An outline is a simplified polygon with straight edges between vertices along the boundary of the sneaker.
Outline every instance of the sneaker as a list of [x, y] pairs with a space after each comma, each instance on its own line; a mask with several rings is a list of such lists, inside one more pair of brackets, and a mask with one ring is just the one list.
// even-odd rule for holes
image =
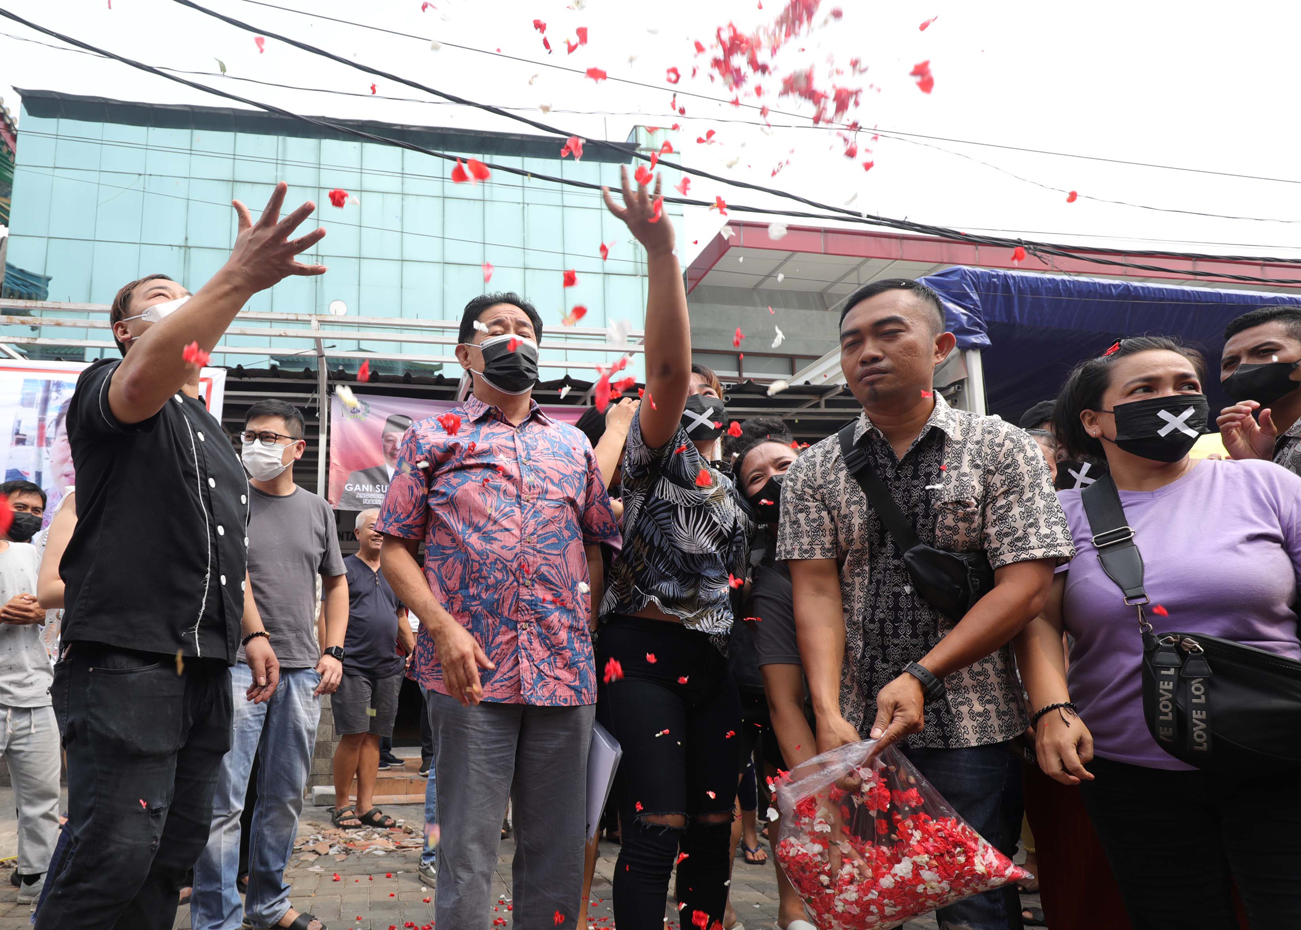
[[426, 863], [422, 861], [418, 867], [419, 879], [422, 883], [431, 886], [436, 885], [436, 864], [430, 863]]
[[35, 882], [28, 884], [22, 884], [17, 893], [17, 903], [22, 904], [33, 904], [40, 898], [45, 882], [45, 876], [41, 875]]
[[380, 758], [380, 768], [386, 768], [401, 767], [405, 765], [405, 761], [401, 758], [391, 753], [381, 753]]
[[427, 778], [430, 773], [430, 765], [423, 765], [418, 772], [418, 776], [422, 778]]
[[395, 767], [394, 763], [390, 762], [381, 755], [378, 764], [378, 770], [386, 770]]

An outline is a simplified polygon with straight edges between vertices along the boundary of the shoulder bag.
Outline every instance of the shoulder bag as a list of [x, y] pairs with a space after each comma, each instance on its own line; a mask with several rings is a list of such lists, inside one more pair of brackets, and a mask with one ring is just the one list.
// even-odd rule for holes
[[1144, 589], [1144, 565], [1113, 480], [1108, 474], [1082, 490], [1081, 495], [1102, 568], [1123, 593], [1125, 604], [1136, 608], [1143, 649], [1142, 683], [1144, 716], [1149, 732], [1164, 751], [1184, 762], [1208, 771], [1239, 774], [1301, 766], [1301, 662], [1229, 640], [1198, 633], [1174, 632], [1156, 633], [1142, 609], [1150, 601]]
[[849, 474], [862, 488], [869, 502], [899, 549], [906, 569], [921, 596], [942, 614], [955, 623], [959, 622], [971, 607], [994, 586], [994, 572], [984, 552], [955, 553], [933, 547], [922, 542], [880, 478], [875, 472], [865, 451], [853, 443], [855, 424], [851, 422], [838, 433], [843, 459]]

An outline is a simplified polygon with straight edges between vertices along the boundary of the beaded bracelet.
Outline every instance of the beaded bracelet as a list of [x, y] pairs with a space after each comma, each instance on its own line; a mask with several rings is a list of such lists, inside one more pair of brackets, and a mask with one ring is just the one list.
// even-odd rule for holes
[[[1068, 701], [1049, 704], [1037, 711], [1033, 716], [1031, 720], [1031, 728], [1035, 727], [1040, 719], [1046, 714], [1053, 710], [1060, 710], [1069, 709], [1073, 715], [1078, 716], [1078, 709], [1073, 702]], [[1065, 719], [1064, 713], [1062, 718]], [[1069, 719], [1067, 723], [1069, 726]]]

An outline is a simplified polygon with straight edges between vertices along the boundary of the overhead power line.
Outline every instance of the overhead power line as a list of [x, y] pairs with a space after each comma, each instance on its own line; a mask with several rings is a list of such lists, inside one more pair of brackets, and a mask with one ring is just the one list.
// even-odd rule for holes
[[[1258, 263], [1263, 260], [1257, 256], [1230, 257], [1193, 253], [1132, 252], [1118, 249], [1090, 250], [1051, 243], [991, 236], [976, 236], [951, 228], [867, 214], [861, 215], [790, 193], [744, 182], [734, 182], [664, 161], [665, 165], [700, 176], [803, 203], [834, 214], [734, 205], [728, 207], [734, 211], [889, 227], [981, 245], [1026, 249], [1041, 256], [1050, 255], [1104, 266], [1167, 273], [1169, 268], [1130, 261], [1127, 256], [1153, 256]], [[392, 139], [327, 120], [309, 117], [195, 82], [57, 32], [0, 8], [0, 15], [68, 44], [99, 53], [142, 71], [208, 93], [338, 133], [418, 151], [447, 161], [457, 157], [401, 140]], [[302, 43], [231, 20], [231, 24], [251, 32], [272, 36], [310, 52], [449, 99], [532, 125], [542, 131], [568, 135], [562, 130], [482, 104], [461, 98], [342, 58]], [[1295, 279], [1279, 279], [1189, 268], [1182, 271], [1188, 276], [1240, 281], [1247, 283], [1297, 285]], [[489, 169], [589, 190], [601, 187], [592, 183], [543, 175], [511, 166], [488, 164]], [[600, 144], [636, 158], [650, 159], [619, 145], [592, 139], [592, 144]], [[665, 197], [667, 202], [708, 207], [708, 202], [693, 199]], [[190, 0], [175, 1], [225, 21], [229, 18], [207, 11]], [[1301, 264], [1301, 260], [1283, 259], [1277, 264]]]

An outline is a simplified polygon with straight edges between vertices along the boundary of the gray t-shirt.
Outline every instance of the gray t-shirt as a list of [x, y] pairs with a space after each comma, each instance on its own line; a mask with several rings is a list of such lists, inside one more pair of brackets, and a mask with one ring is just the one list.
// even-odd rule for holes
[[[0, 706], [29, 708], [51, 705], [50, 689], [54, 675], [41, 636], [44, 624], [16, 625], [4, 623], [0, 625]], [[26, 543], [9, 543], [0, 556], [0, 607], [19, 594], [36, 595], [39, 557], [36, 546]]]
[[[326, 500], [297, 486], [289, 496], [271, 496], [249, 485], [250, 505], [248, 568], [257, 608], [282, 668], [315, 668], [321, 656], [316, 639], [316, 575], [337, 576], [345, 573], [337, 537], [334, 514]], [[243, 647], [239, 648], [238, 661], [246, 661]]]

